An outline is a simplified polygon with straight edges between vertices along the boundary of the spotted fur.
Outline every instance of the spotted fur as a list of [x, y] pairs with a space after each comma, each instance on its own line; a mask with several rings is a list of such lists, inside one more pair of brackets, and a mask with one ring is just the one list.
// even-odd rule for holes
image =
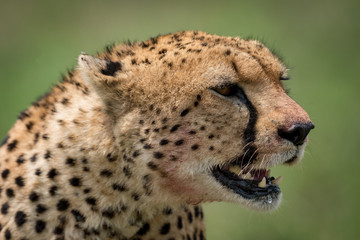
[[[80, 55], [77, 70], [68, 73], [52, 91], [21, 114], [0, 147], [0, 191], [0, 239], [172, 239], [205, 239], [203, 213], [200, 203], [214, 201], [229, 201], [241, 203], [257, 209], [271, 209], [276, 207], [280, 200], [272, 204], [256, 203], [241, 197], [217, 182], [211, 174], [211, 169], [231, 161], [237, 156], [243, 156], [247, 164], [272, 166], [286, 161], [295, 150], [294, 145], [278, 136], [278, 128], [288, 128], [295, 123], [310, 121], [305, 111], [286, 95], [280, 80], [286, 78], [286, 68], [266, 47], [257, 41], [238, 38], [216, 36], [201, 32], [181, 32], [153, 38], [147, 41], [125, 44], [109, 47], [95, 58], [85, 54]], [[246, 102], [236, 104], [215, 93], [212, 89], [231, 83], [240, 85], [246, 97]], [[303, 147], [295, 158], [292, 163], [301, 158]]]

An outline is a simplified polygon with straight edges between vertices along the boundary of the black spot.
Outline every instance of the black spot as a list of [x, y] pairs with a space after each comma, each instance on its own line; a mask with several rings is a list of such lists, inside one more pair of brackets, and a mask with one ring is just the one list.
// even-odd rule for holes
[[34, 144], [36, 144], [38, 142], [39, 138], [39, 133], [36, 133], [34, 136]]
[[199, 236], [200, 240], [205, 240], [205, 238], [204, 234], [202, 230], [200, 230]]
[[35, 230], [37, 233], [41, 233], [46, 227], [46, 222], [45, 222], [42, 220], [37, 220], [35, 226]]
[[86, 194], [90, 192], [92, 190], [89, 188], [87, 188], [82, 191]]
[[107, 177], [111, 177], [113, 173], [112, 171], [108, 169], [105, 169], [100, 172], [100, 176]]
[[139, 194], [135, 193], [134, 193], [131, 195], [134, 200], [137, 201], [141, 198], [140, 197]]
[[112, 208], [108, 208], [108, 209], [102, 211], [102, 216], [103, 216], [110, 219], [114, 217], [115, 215], [115, 213], [113, 209]]
[[110, 152], [107, 156], [107, 158], [109, 162], [113, 162], [117, 160], [118, 156], [114, 155], [114, 157]]
[[199, 145], [197, 144], [193, 144], [195, 145], [191, 146], [192, 151], [193, 150], [197, 150], [199, 147]]
[[14, 191], [12, 188], [8, 188], [7, 190], [6, 188], [6, 195], [10, 198], [15, 196]]
[[73, 186], [77, 187], [81, 185], [81, 181], [80, 178], [76, 177], [72, 177], [74, 178], [69, 179], [69, 183]]
[[230, 55], [231, 53], [232, 52], [228, 49], [227, 51], [226, 49], [225, 55]]
[[191, 130], [190, 132], [189, 130], [189, 134], [194, 135], [196, 134], [196, 131], [195, 130]]
[[89, 197], [85, 199], [88, 204], [91, 205], [96, 205], [96, 199], [92, 197]]
[[0, 147], [6, 144], [9, 138], [10, 138], [8, 134], [3, 140], [0, 145]]
[[200, 129], [201, 130], [203, 131], [207, 128], [205, 126], [201, 126]]
[[57, 210], [59, 211], [63, 211], [67, 210], [70, 205], [68, 200], [66, 199], [60, 199], [57, 204], [56, 207], [57, 205]]
[[42, 172], [41, 173], [41, 169], [36, 169], [35, 174], [35, 175], [40, 176]]
[[56, 226], [54, 229], [53, 233], [56, 235], [60, 235], [63, 234], [64, 230], [63, 227], [59, 226]]
[[50, 170], [47, 175], [48, 177], [48, 178], [52, 179], [56, 178], [54, 177], [58, 175], [58, 174], [57, 170], [53, 168], [53, 169]]
[[24, 120], [26, 118], [30, 117], [30, 112], [29, 114], [27, 110], [25, 110], [19, 114], [18, 119], [20, 120]]
[[127, 188], [122, 184], [113, 184], [112, 187], [113, 189], [118, 191], [121, 192], [127, 191]]
[[51, 196], [55, 196], [58, 189], [58, 187], [56, 186], [52, 186], [49, 190], [49, 192]]
[[15, 182], [19, 187], [23, 187], [25, 185], [24, 180], [24, 178], [20, 176], [15, 178]]
[[24, 155], [25, 154], [21, 154], [17, 159], [17, 161], [16, 159], [17, 164], [21, 165], [22, 164], [25, 162]]
[[146, 144], [142, 147], [145, 149], [151, 149], [152, 148], [151, 144]]
[[51, 153], [48, 149], [47, 152], [44, 154], [44, 158], [47, 159], [51, 158]]
[[43, 134], [42, 137], [44, 140], [48, 140], [49, 138], [47, 134]]
[[11, 230], [7, 229], [4, 234], [4, 235], [6, 239], [6, 240], [10, 240], [12, 236], [10, 231]]
[[184, 109], [186, 110], [183, 110], [180, 114], [181, 117], [183, 117], [189, 113], [189, 109]]
[[66, 160], [66, 164], [70, 166], [75, 166], [76, 162], [76, 160], [72, 158], [67, 158]]
[[1, 213], [4, 215], [8, 213], [9, 205], [8, 203], [4, 203], [1, 208]]
[[165, 54], [167, 51], [167, 49], [163, 49], [159, 51], [159, 54]]
[[172, 213], [172, 209], [168, 207], [167, 207], [163, 209], [163, 214], [167, 215], [171, 215]]
[[150, 225], [147, 223], [146, 223], [138, 230], [137, 235], [144, 236], [150, 229]]
[[232, 61], [232, 66], [235, 72], [238, 73], [238, 69], [235, 62]]
[[79, 211], [75, 209], [72, 209], [71, 212], [75, 218], [77, 222], [85, 222], [86, 219], [84, 215]]
[[35, 162], [37, 159], [37, 153], [35, 153], [30, 159], [31, 162]]
[[197, 95], [197, 100], [200, 101], [201, 101], [201, 95]]
[[165, 145], [169, 143], [169, 140], [165, 139], [162, 139], [159, 143], [159, 145]]
[[148, 162], [147, 166], [152, 170], [157, 170], [158, 166], [153, 162], [151, 161], [149, 162]]
[[12, 142], [7, 145], [7, 150], [10, 152], [14, 150], [17, 146], [18, 142], [17, 140], [13, 140]]
[[134, 151], [132, 155], [135, 159], [137, 157], [142, 153], [138, 150], [135, 150], [137, 151]]
[[132, 174], [130, 169], [129, 166], [124, 166], [122, 170], [126, 177], [130, 178]]
[[174, 131], [178, 130], [178, 128], [182, 125], [179, 124], [177, 124], [173, 126], [170, 130], [170, 132], [176, 132]]
[[21, 227], [27, 220], [27, 215], [22, 211], [17, 211], [15, 217], [15, 222], [18, 227]]
[[3, 170], [1, 175], [3, 179], [6, 179], [8, 176], [10, 172], [10, 170], [8, 169], [4, 169], [6, 170]]
[[199, 207], [197, 206], [195, 206], [194, 209], [195, 218], [198, 218], [200, 214], [200, 210], [201, 211]]
[[160, 232], [161, 235], [165, 235], [169, 233], [171, 225], [169, 224], [171, 223], [166, 223], [161, 227]]
[[117, 71], [121, 71], [122, 67], [121, 63], [120, 62], [116, 62], [108, 61], [106, 67], [106, 69], [102, 69], [101, 72], [103, 74], [109, 76], [114, 76]]
[[149, 44], [144, 42], [142, 42], [141, 45], [142, 48], [145, 48], [149, 47]]
[[42, 204], [38, 204], [36, 207], [36, 211], [38, 214], [45, 213], [43, 212], [47, 211], [47, 207], [46, 206]]
[[197, 107], [199, 103], [197, 102], [199, 101], [195, 101], [194, 104], [195, 107]]
[[29, 196], [30, 201], [34, 202], [37, 201], [38, 201], [39, 197], [39, 196], [36, 192], [32, 192]]
[[189, 210], [188, 215], [188, 217], [187, 215], [189, 223], [192, 223], [193, 221], [193, 217], [191, 212]]
[[215, 135], [211, 134], [207, 137], [210, 139], [214, 138], [214, 136]]
[[153, 155], [156, 159], [160, 159], [164, 157], [164, 154], [160, 152], [154, 152]]
[[27, 131], [29, 131], [29, 133], [34, 125], [35, 124], [31, 121], [26, 124]]
[[174, 144], [178, 146], [183, 144], [184, 142], [184, 141], [182, 138], [181, 140], [177, 140]]

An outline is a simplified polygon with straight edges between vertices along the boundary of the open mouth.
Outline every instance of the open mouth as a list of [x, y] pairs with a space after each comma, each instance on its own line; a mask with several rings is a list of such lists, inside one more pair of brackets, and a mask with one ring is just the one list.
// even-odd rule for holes
[[237, 194], [241, 195], [245, 199], [259, 200], [265, 197], [270, 204], [281, 193], [279, 185], [282, 179], [282, 177], [275, 178], [270, 175], [270, 170], [264, 169], [258, 169], [242, 168], [238, 165], [231, 164], [226, 166], [220, 167], [218, 166], [213, 169], [212, 173], [216, 180], [226, 187], [230, 189]]

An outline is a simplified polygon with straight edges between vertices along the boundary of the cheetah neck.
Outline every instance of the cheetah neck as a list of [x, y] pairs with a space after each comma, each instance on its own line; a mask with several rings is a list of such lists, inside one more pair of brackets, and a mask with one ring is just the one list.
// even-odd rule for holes
[[[111, 130], [111, 120], [106, 114], [100, 101], [95, 93], [83, 85], [81, 79], [75, 76], [54, 88], [51, 93], [24, 112], [14, 128], [9, 134], [11, 139], [22, 139], [17, 146], [26, 145], [30, 150], [25, 155], [15, 150], [12, 154], [12, 158], [30, 159], [17, 166], [23, 173], [31, 192], [35, 192], [44, 200], [50, 197], [52, 206], [46, 206], [47, 209], [55, 209], [55, 214], [48, 215], [49, 223], [66, 228], [63, 234], [71, 234], [76, 236], [77, 232], [86, 233], [99, 233], [106, 229], [109, 234], [128, 237], [132, 236], [138, 232], [145, 222], [149, 222], [168, 208], [178, 209], [181, 205], [177, 203], [172, 206], [152, 201], [150, 197], [152, 190], [152, 176], [138, 171], [140, 157], [129, 143], [121, 146], [117, 143], [118, 139]], [[26, 136], [16, 130], [29, 126]], [[27, 203], [18, 199], [20, 208]]]

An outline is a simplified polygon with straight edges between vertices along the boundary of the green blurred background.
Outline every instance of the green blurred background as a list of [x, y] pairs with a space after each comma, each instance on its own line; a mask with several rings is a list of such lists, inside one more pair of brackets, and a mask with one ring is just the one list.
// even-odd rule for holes
[[358, 75], [360, 64], [359, 38], [360, 34], [360, 2], [347, 0], [337, 1], [282, 1], [278, 0], [266, 1], [154, 1], [9, 1], [0, 0], [0, 138], [4, 137], [16, 119], [18, 113], [59, 80], [61, 74], [75, 66], [77, 56], [82, 51], [92, 54], [102, 50], [106, 44], [128, 40], [144, 40], [150, 37], [180, 30], [201, 30], [221, 35], [240, 36], [253, 36], [262, 40], [279, 51], [291, 69], [291, 80], [286, 84], [291, 90], [291, 96], [307, 110], [317, 128], [310, 135], [310, 142], [303, 162], [295, 168], [279, 167], [273, 170], [275, 176], [281, 175], [285, 178], [282, 185], [284, 199], [280, 209], [271, 213], [258, 213], [247, 210], [238, 205], [226, 203], [205, 204], [209, 240], [256, 239], [360, 239], [360, 182], [359, 177], [360, 157], [360, 93], [360, 83]]

